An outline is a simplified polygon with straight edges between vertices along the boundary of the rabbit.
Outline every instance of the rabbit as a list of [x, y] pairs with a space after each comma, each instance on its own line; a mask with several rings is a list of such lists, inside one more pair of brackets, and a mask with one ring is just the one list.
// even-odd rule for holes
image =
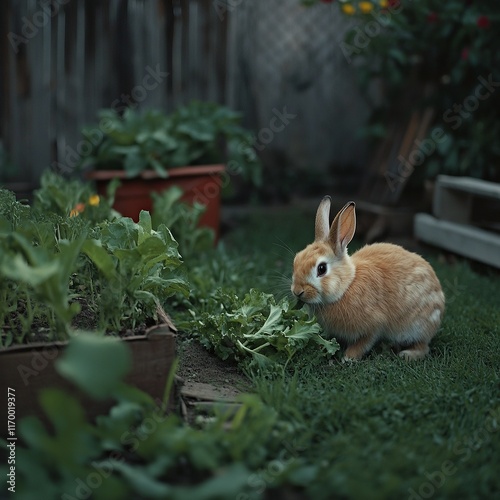
[[410, 360], [423, 358], [429, 353], [429, 343], [440, 326], [445, 306], [445, 298], [439, 281], [430, 264], [419, 255], [394, 244], [378, 243], [366, 245], [349, 257], [347, 247], [353, 237], [356, 227], [355, 203], [351, 201], [341, 209], [329, 227], [331, 197], [325, 196], [319, 205], [315, 221], [315, 241], [297, 254], [294, 259], [291, 291], [299, 300], [308, 305], [327, 335], [335, 337], [346, 348], [342, 361], [360, 360], [381, 339], [388, 340], [403, 358]]

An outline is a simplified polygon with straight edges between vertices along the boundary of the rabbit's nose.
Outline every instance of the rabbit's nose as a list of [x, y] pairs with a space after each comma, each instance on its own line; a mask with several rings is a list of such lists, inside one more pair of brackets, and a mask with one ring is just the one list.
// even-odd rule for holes
[[299, 298], [304, 294], [304, 290], [294, 290], [293, 292], [295, 296]]

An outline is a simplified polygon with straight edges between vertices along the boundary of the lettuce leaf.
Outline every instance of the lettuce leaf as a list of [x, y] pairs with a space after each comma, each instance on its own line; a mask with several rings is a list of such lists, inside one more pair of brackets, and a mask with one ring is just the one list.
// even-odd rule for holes
[[274, 296], [252, 288], [242, 299], [233, 291], [219, 289], [208, 300], [212, 303], [206, 304], [203, 312], [192, 311], [193, 320], [184, 322], [179, 326], [198, 338], [203, 345], [212, 350], [222, 359], [230, 359], [263, 367], [275, 363], [286, 363], [299, 352], [309, 346], [319, 350], [324, 356], [331, 356], [340, 348], [335, 340], [327, 340], [321, 336], [322, 330], [315, 318], [310, 316], [305, 309], [294, 309], [287, 299], [276, 301]]

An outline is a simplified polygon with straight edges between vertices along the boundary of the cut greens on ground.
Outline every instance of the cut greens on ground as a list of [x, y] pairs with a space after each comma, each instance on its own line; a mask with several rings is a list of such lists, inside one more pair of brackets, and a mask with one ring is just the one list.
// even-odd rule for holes
[[333, 355], [338, 349], [338, 344], [333, 340], [325, 340], [321, 335], [321, 328], [314, 318], [310, 317], [305, 310], [294, 309], [286, 299], [277, 302], [273, 295], [252, 289], [241, 300], [236, 294], [219, 289], [206, 307], [212, 308], [212, 312], [205, 311], [198, 315], [195, 310], [192, 310], [193, 319], [182, 324], [208, 348], [212, 349], [223, 359], [231, 358], [263, 368], [275, 362], [286, 364], [290, 362], [296, 354], [304, 350], [313, 348], [325, 355]]

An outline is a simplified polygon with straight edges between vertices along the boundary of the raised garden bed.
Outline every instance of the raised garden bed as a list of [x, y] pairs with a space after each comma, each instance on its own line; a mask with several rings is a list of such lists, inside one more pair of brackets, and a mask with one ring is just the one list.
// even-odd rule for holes
[[[48, 387], [53, 387], [73, 393], [77, 393], [82, 402], [88, 417], [92, 419], [101, 414], [105, 414], [112, 405], [112, 401], [99, 401], [92, 399], [78, 391], [72, 383], [65, 379], [56, 371], [55, 364], [67, 347], [67, 342], [52, 342], [13, 346], [0, 351], [0, 392], [7, 395], [7, 388], [14, 388], [16, 397], [16, 420], [28, 415], [34, 415], [45, 421], [45, 415], [39, 404], [39, 395], [41, 390]], [[130, 349], [132, 357], [132, 369], [125, 379], [126, 383], [147, 393], [155, 400], [161, 401], [164, 395], [168, 375], [173, 364], [175, 356], [175, 334], [167, 325], [160, 325], [149, 329], [148, 334], [127, 337], [122, 339]], [[2, 421], [7, 422], [7, 415], [5, 414]], [[7, 409], [4, 404], [2, 412]]]

